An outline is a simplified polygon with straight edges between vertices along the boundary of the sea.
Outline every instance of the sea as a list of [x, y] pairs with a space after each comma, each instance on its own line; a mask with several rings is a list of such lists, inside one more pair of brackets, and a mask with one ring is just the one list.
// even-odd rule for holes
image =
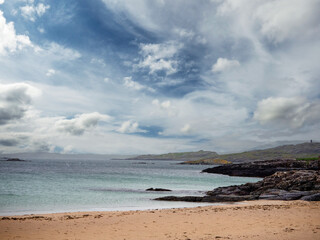
[[[234, 177], [200, 172], [209, 166], [197, 165], [182, 165], [177, 161], [166, 161], [160, 160], [154, 161], [132, 160], [94, 160], [90, 159], [84, 160], [65, 160], [61, 159], [57, 160], [34, 160], [15, 162], [0, 161], [0, 216], [31, 214], [88, 211], [114, 211], [137, 210], [201, 206], [209, 203], [172, 202], [152, 200], [158, 197], [171, 195], [182, 196], [199, 196], [204, 195], [206, 191], [219, 187], [259, 181], [259, 178]], [[171, 192], [155, 192], [145, 191], [149, 188], [164, 188], [172, 190]]]

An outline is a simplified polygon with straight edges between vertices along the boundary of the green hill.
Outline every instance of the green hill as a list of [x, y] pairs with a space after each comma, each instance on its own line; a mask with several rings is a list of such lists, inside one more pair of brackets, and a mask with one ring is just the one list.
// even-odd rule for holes
[[171, 160], [184, 161], [197, 160], [201, 159], [214, 158], [218, 157], [218, 154], [216, 152], [206, 151], [201, 150], [197, 152], [185, 152], [175, 153], [171, 153], [156, 155], [148, 154], [150, 155], [142, 155], [135, 157], [126, 159], [129, 160]]
[[289, 145], [285, 145], [277, 147], [260, 150], [248, 151], [240, 153], [229, 154], [219, 155], [219, 159], [220, 158], [233, 162], [246, 162], [258, 160], [268, 160], [282, 158], [310, 158], [319, 157], [320, 153], [320, 143], [301, 143], [303, 144]]
[[260, 160], [282, 159], [299, 158], [318, 158], [320, 154], [320, 143], [315, 142], [313, 143], [305, 143], [293, 145], [286, 145], [260, 150], [256, 150], [243, 152], [239, 153], [225, 154], [220, 155], [215, 152], [209, 151], [187, 152], [175, 153], [171, 153], [156, 155], [142, 155], [135, 157], [131, 158], [127, 158], [127, 160], [171, 160], [184, 161], [185, 164], [220, 164], [232, 162], [232, 163], [241, 162], [248, 162]]

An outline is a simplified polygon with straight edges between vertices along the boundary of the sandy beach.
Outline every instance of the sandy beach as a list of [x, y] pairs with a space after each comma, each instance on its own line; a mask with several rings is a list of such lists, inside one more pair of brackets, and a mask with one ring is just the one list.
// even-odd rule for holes
[[320, 239], [320, 202], [288, 201], [253, 201], [236, 204], [190, 208], [166, 209], [140, 211], [92, 212], [63, 213], [39, 215], [10, 216], [0, 218], [0, 239], [99, 239], [125, 240], [170, 239], [197, 239], [201, 240], [214, 239], [303, 239]]

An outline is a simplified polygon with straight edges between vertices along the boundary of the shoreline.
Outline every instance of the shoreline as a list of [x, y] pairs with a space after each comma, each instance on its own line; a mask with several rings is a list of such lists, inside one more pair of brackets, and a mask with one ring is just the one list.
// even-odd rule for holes
[[[211, 206], [219, 206], [237, 204], [237, 202], [233, 203], [229, 202], [230, 203], [215, 203], [205, 202], [201, 203], [195, 202], [186, 202], [180, 201], [182, 202], [173, 202], [177, 205], [175, 206], [160, 206], [164, 204], [160, 204], [159, 206], [141, 207], [120, 207], [100, 208], [96, 208], [76, 210], [64, 210], [58, 211], [60, 210], [54, 211], [26, 211], [7, 213], [0, 213], [0, 219], [3, 217], [10, 217], [40, 215], [46, 215], [57, 214], [70, 213], [68, 214], [87, 212], [85, 213], [92, 212], [122, 212], [141, 211], [171, 209], [176, 209], [193, 208]], [[172, 202], [168, 202], [168, 203], [172, 203]], [[181, 206], [178, 205], [180, 204]]]
[[0, 217], [0, 239], [75, 239], [127, 239], [142, 239], [201, 239], [205, 240], [216, 239], [320, 239], [320, 202], [260, 200], [258, 201], [248, 201], [227, 205], [149, 210], [81, 212], [45, 214]]

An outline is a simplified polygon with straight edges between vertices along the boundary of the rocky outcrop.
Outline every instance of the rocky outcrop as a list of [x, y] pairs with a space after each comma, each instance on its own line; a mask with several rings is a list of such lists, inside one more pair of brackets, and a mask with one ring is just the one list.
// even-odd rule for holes
[[201, 172], [221, 174], [232, 176], [260, 177], [264, 177], [269, 176], [275, 173], [280, 171], [301, 170], [319, 170], [318, 161], [304, 161], [292, 159], [278, 159], [276, 160], [257, 161], [250, 163], [233, 164], [218, 166], [219, 167], [209, 168], [204, 170]]
[[260, 199], [271, 200], [295, 200], [299, 199], [309, 201], [318, 201], [320, 198], [320, 176], [319, 171], [311, 170], [300, 170], [296, 171], [279, 172], [267, 177], [260, 181], [255, 183], [248, 183], [241, 185], [237, 185], [226, 187], [220, 187], [206, 193], [206, 196], [200, 197], [189, 196], [183, 197], [177, 197], [171, 196], [159, 198], [155, 200], [178, 201], [203, 202], [234, 202], [248, 200], [256, 200]]

